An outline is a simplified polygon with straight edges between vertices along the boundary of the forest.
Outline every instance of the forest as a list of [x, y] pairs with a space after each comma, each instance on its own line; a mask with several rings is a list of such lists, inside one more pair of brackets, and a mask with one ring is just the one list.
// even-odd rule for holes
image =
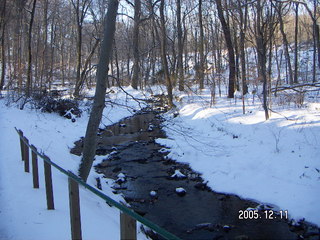
[[[114, 41], [107, 86], [130, 85], [135, 89], [145, 89], [155, 84], [165, 84], [168, 89], [169, 102], [172, 102], [171, 89], [178, 85], [180, 91], [189, 90], [191, 85], [198, 84], [200, 90], [210, 85], [214, 99], [217, 93], [221, 97], [221, 87], [228, 85], [228, 97], [233, 99], [235, 91], [240, 91], [244, 96], [248, 91], [248, 85], [257, 91], [258, 85], [263, 85], [264, 101], [265, 109], [268, 104], [267, 95], [281, 86], [316, 82], [320, 64], [319, 15], [318, 1], [206, 1], [137, 1], [121, 1], [119, 7]], [[103, 28], [103, 23], [108, 1], [79, 0], [65, 1], [28, 1], [24, 0], [10, 1], [1, 0], [1, 74], [0, 89], [17, 90], [29, 96], [36, 92], [51, 91], [56, 86], [65, 86], [75, 98], [83, 95], [83, 89], [93, 87], [95, 83], [95, 74]], [[228, 80], [222, 76], [228, 70]]]
[[[163, 235], [134, 217], [138, 221], [133, 239], [162, 239], [158, 234], [165, 238], [172, 239], [314, 239], [320, 238], [320, 191], [320, 164], [319, 160], [320, 122], [320, 0], [49, 0], [0, 0], [0, 202], [6, 203], [0, 209], [0, 239], [51, 240], [68, 238], [75, 227], [69, 217], [71, 206], [70, 179], [55, 170], [52, 171], [55, 211], [46, 211], [44, 196], [47, 192], [46, 164], [39, 164], [38, 190], [32, 189], [27, 169], [25, 147], [30, 143], [30, 153], [34, 162], [34, 153], [98, 191], [169, 232]], [[122, 235], [123, 214], [104, 199], [97, 199], [84, 187], [79, 187], [82, 229], [72, 239], [128, 239]]]

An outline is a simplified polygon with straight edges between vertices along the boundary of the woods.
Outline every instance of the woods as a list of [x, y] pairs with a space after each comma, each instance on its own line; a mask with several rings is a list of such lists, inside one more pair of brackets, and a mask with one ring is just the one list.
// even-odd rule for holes
[[[171, 234], [183, 239], [313, 239], [320, 235], [320, 194], [320, 164], [319, 160], [320, 124], [320, 0], [78, 0], [0, 0], [0, 149], [2, 156], [0, 160], [0, 200], [3, 204], [0, 214], [0, 239], [65, 239], [69, 237], [80, 239], [83, 232], [84, 239], [159, 238], [156, 234], [172, 239]], [[47, 196], [47, 212], [43, 196]]]
[[[319, 70], [320, 60], [319, 25], [318, 21], [319, 13], [318, 1], [283, 1], [267, 0], [250, 2], [245, 0], [231, 1], [219, 0], [211, 1], [153, 1], [128, 0], [120, 2], [119, 13], [116, 24], [119, 30], [115, 37], [115, 44], [109, 73], [121, 84], [143, 89], [155, 83], [166, 84], [170, 100], [170, 85], [177, 86], [182, 90], [195, 83], [199, 83], [199, 89], [203, 88], [205, 84], [221, 88], [221, 80], [218, 75], [228, 71], [228, 81], [224, 77], [223, 82], [228, 85], [228, 97], [233, 98], [236, 90], [247, 94], [249, 86], [259, 79], [270, 87], [281, 84], [291, 84], [301, 82], [316, 81]], [[1, 16], [0, 26], [1, 40], [1, 89], [14, 89], [29, 95], [35, 92], [49, 91], [58, 85], [65, 86], [71, 89], [73, 96], [77, 98], [82, 96], [84, 87], [93, 88], [103, 26], [103, 20], [107, 7], [107, 0], [80, 0], [30, 1], [22, 0], [10, 1], [2, 0], [0, 12]], [[306, 60], [311, 63], [307, 73], [299, 72], [302, 45], [313, 49], [313, 55]], [[286, 74], [279, 79], [274, 62], [276, 51], [283, 48], [285, 60], [281, 64], [286, 66]], [[250, 63], [246, 61], [251, 50], [255, 51], [256, 60]], [[115, 85], [116, 81], [109, 80], [107, 86]], [[265, 63], [269, 65], [268, 69], [263, 70]], [[208, 72], [215, 73], [209, 76]]]
[[[319, 78], [320, 58], [319, 13], [318, 1], [239, 0], [235, 1], [222, 0], [176, 1], [152, 0], [144, 1], [136, 0], [111, 1], [103, 0], [17, 0], [13, 1], [1, 0], [0, 18], [1, 48], [1, 70], [0, 89], [17, 93], [27, 101], [31, 97], [42, 97], [54, 91], [67, 91], [72, 98], [79, 99], [85, 97], [88, 90], [96, 88], [96, 94], [85, 138], [83, 162], [80, 168], [80, 176], [86, 180], [94, 157], [95, 135], [100, 123], [106, 89], [113, 86], [130, 86], [134, 89], [149, 90], [154, 85], [165, 86], [169, 108], [175, 107], [175, 89], [187, 93], [191, 91], [200, 92], [208, 86], [211, 94], [211, 105], [215, 103], [218, 91], [220, 97], [235, 98], [238, 91], [241, 95], [244, 115], [246, 94], [251, 94], [259, 98], [265, 114], [265, 120], [269, 119], [272, 107], [271, 94], [277, 95], [278, 89], [294, 89], [298, 86], [317, 82]], [[299, 105], [303, 100], [299, 91]]]

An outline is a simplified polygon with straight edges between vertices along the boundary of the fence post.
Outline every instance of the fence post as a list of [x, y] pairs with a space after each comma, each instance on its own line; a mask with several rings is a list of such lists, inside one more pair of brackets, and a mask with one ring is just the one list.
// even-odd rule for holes
[[20, 129], [19, 131], [18, 129], [20, 142], [21, 156], [21, 160], [24, 161], [24, 148], [25, 144], [22, 139], [24, 136], [23, 137], [23, 133]]
[[[53, 187], [52, 189], [52, 180], [51, 165], [47, 162], [44, 159], [44, 166], [45, 182], [46, 190], [47, 208], [49, 210], [53, 210], [54, 208]], [[47, 160], [51, 160], [47, 157], [46, 156]]]
[[136, 224], [136, 220], [132, 218], [128, 215], [122, 212], [120, 212], [120, 239], [123, 240], [135, 240], [137, 239]]
[[25, 172], [29, 172], [29, 147], [26, 143], [29, 143], [28, 139], [24, 137], [26, 144], [25, 142], [24, 144], [24, 166]]
[[79, 187], [78, 183], [71, 178], [69, 176], [68, 180], [69, 186], [69, 198], [70, 218], [71, 230], [72, 240], [82, 240], [81, 222], [80, 205], [79, 192]]
[[36, 152], [37, 152], [37, 148], [36, 147], [32, 145], [31, 151], [32, 153], [32, 165], [33, 181], [33, 187], [35, 188], [39, 188], [39, 183], [38, 166], [38, 160]]

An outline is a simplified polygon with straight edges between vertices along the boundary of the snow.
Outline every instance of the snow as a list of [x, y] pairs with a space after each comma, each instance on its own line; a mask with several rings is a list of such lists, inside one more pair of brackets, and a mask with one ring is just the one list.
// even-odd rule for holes
[[121, 173], [120, 173], [117, 175], [118, 179], [114, 182], [118, 183], [122, 183], [126, 182], [126, 178], [125, 174]]
[[[210, 89], [202, 91], [201, 95], [189, 94], [179, 94], [180, 102], [175, 102], [177, 108], [165, 114], [164, 130], [169, 138], [156, 140], [165, 147], [160, 151], [167, 153], [168, 157], [181, 162], [189, 163], [194, 170], [201, 173], [208, 186], [219, 192], [236, 194], [243, 198], [256, 200], [262, 204], [267, 204], [281, 210], [288, 210], [289, 216], [297, 220], [303, 218], [320, 226], [320, 158], [320, 104], [315, 100], [305, 103], [302, 107], [274, 105], [270, 120], [266, 121], [259, 100], [250, 95], [245, 98], [246, 114], [242, 114], [241, 100], [230, 100], [226, 98], [217, 98], [215, 104], [210, 107]], [[27, 240], [56, 239], [70, 239], [68, 191], [68, 182], [65, 176], [53, 169], [53, 182], [55, 205], [55, 210], [46, 211], [46, 204], [42, 161], [39, 161], [40, 189], [32, 189], [32, 174], [23, 172], [23, 162], [21, 161], [19, 139], [14, 127], [22, 130], [31, 143], [62, 167], [77, 173], [80, 157], [68, 153], [75, 141], [84, 136], [89, 113], [84, 109], [82, 117], [73, 122], [56, 114], [43, 113], [33, 109], [27, 104], [23, 111], [13, 106], [9, 107], [5, 105], [7, 99], [0, 99], [0, 106], [0, 203], [0, 239], [23, 239]], [[119, 211], [108, 206], [105, 202], [80, 186], [80, 196], [83, 239], [119, 239]], [[101, 124], [102, 128], [134, 113], [134, 109], [138, 110], [146, 106], [133, 100], [118, 89], [114, 89], [109, 95]], [[118, 201], [124, 201], [121, 195], [113, 195], [111, 186], [116, 182], [104, 178], [101, 182], [104, 193]], [[96, 178], [101, 176], [92, 170], [87, 183], [96, 186]], [[137, 98], [147, 97], [146, 93], [138, 92], [129, 87], [125, 89]], [[96, 156], [95, 165], [108, 157], [106, 156]], [[139, 232], [138, 239], [145, 239], [144, 235]], [[174, 175], [184, 174], [176, 170]], [[112, 106], [111, 102], [118, 103]], [[177, 188], [178, 192], [184, 190]]]
[[153, 131], [154, 127], [155, 126], [151, 124], [149, 125], [147, 130], [149, 131]]
[[[29, 240], [45, 240], [71, 239], [69, 212], [68, 181], [67, 177], [52, 167], [53, 186], [55, 210], [47, 210], [42, 159], [38, 159], [39, 167], [40, 189], [32, 189], [32, 173], [24, 173], [24, 164], [21, 160], [19, 138], [14, 128], [21, 129], [31, 144], [37, 147], [39, 152], [44, 152], [53, 161], [65, 169], [70, 170], [77, 174], [80, 157], [70, 154], [69, 150], [73, 147], [73, 143], [84, 136], [89, 112], [84, 111], [83, 116], [74, 122], [53, 113], [43, 113], [37, 110], [31, 109], [27, 104], [24, 110], [20, 110], [16, 107], [9, 107], [5, 105], [7, 99], [0, 99], [0, 150], [1, 154], [0, 165], [0, 240], [16, 240], [20, 239]], [[96, 240], [103, 239], [120, 239], [119, 210], [108, 206], [106, 202], [80, 186], [80, 197], [82, 228], [83, 239], [92, 239]], [[111, 124], [125, 117], [132, 115], [132, 110], [125, 107], [113, 107], [108, 104], [104, 111], [102, 126]], [[121, 195], [114, 195], [111, 188], [112, 182], [105, 179], [101, 181], [103, 192], [117, 201], [124, 201]], [[139, 109], [138, 103], [125, 98], [123, 93], [117, 91], [111, 99], [122, 104], [127, 104], [133, 108]], [[92, 169], [87, 183], [95, 187], [97, 177], [101, 177]], [[138, 239], [147, 239], [139, 230]], [[104, 159], [98, 155], [94, 164]], [[138, 91], [136, 95], [140, 97]]]
[[185, 193], [186, 191], [184, 188], [180, 187], [179, 187], [175, 189], [176, 193]]
[[119, 178], [126, 178], [125, 174], [124, 173], [120, 173], [116, 176]]
[[292, 108], [274, 107], [270, 120], [266, 121], [260, 102], [253, 103], [252, 97], [248, 96], [246, 100], [246, 115], [242, 114], [242, 101], [229, 100], [225, 98], [218, 98], [215, 105], [210, 107], [210, 97], [208, 91], [203, 91], [201, 96], [181, 95], [182, 102], [176, 103], [180, 114], [174, 116], [173, 111], [166, 114], [166, 123], [164, 128], [168, 137], [167, 139], [158, 139], [157, 142], [171, 149], [168, 157], [184, 163], [189, 163], [194, 170], [200, 172], [210, 188], [219, 192], [236, 194], [245, 199], [252, 199], [262, 203], [271, 203], [277, 205], [280, 210], [288, 210], [289, 216], [297, 220], [303, 218], [320, 226], [320, 190], [320, 151], [319, 147], [320, 139], [320, 113], [318, 103], [305, 104], [303, 108], [290, 107]]
[[174, 174], [170, 177], [174, 178], [185, 178], [186, 177], [183, 173], [179, 172], [181, 171], [177, 169], [178, 170], [175, 170]]
[[151, 191], [150, 192], [150, 196], [155, 197], [157, 194], [157, 192], [153, 190]]

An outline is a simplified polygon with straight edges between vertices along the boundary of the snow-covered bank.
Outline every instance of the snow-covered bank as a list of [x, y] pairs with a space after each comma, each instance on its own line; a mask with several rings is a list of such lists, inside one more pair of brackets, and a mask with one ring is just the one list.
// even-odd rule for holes
[[203, 174], [203, 178], [209, 181], [208, 185], [215, 191], [236, 194], [244, 198], [253, 199], [265, 203], [271, 203], [277, 205], [280, 209], [289, 211], [289, 215], [296, 219], [306, 218], [305, 219], [320, 226], [320, 189], [320, 152], [319, 148], [320, 138], [320, 110], [319, 103], [307, 104], [305, 108], [293, 108], [289, 110], [276, 109], [277, 113], [272, 113], [270, 121], [265, 121], [264, 114], [260, 102], [252, 105], [252, 99], [248, 99], [247, 103], [246, 114], [242, 115], [242, 106], [240, 100], [236, 103], [227, 99], [218, 99], [214, 107], [209, 107], [210, 97], [208, 92], [204, 91], [201, 97], [188, 95], [179, 96], [183, 100], [179, 105], [179, 115], [175, 118], [171, 112], [166, 115], [168, 121], [165, 127], [169, 139], [158, 139], [158, 142], [172, 148], [169, 157], [178, 161], [190, 163], [193, 169]]
[[[276, 204], [280, 209], [289, 211], [290, 216], [297, 219], [303, 218], [320, 226], [320, 204], [320, 163], [319, 159], [320, 103], [308, 103], [305, 108], [292, 108], [286, 111], [284, 107], [275, 108], [269, 121], [265, 121], [260, 102], [252, 103], [252, 99], [247, 99], [247, 113], [243, 116], [241, 102], [220, 97], [214, 106], [209, 107], [210, 97], [209, 91], [203, 91], [201, 96], [192, 94], [179, 96], [182, 101], [177, 103], [179, 114], [171, 112], [165, 114], [167, 121], [164, 127], [170, 139], [157, 139], [160, 143], [171, 147], [170, 157], [183, 162], [189, 162], [193, 169], [200, 172], [213, 190], [237, 194], [242, 197], [253, 199], [266, 203]], [[40, 190], [32, 189], [32, 175], [23, 172], [23, 163], [20, 158], [19, 138], [13, 127], [23, 130], [31, 143], [43, 151], [54, 161], [66, 169], [76, 171], [80, 158], [68, 153], [74, 142], [84, 135], [89, 114], [85, 110], [82, 117], [73, 122], [57, 115], [29, 109], [27, 104], [24, 110], [5, 106], [5, 99], [1, 99], [0, 107], [0, 239], [28, 240], [39, 239], [70, 239], [70, 230], [67, 185], [67, 178], [53, 168], [53, 182], [56, 211], [46, 211], [46, 205], [42, 164], [40, 164]], [[83, 239], [119, 239], [119, 210], [110, 207], [94, 195], [80, 188]], [[139, 109], [145, 106], [115, 88], [107, 101], [117, 102], [112, 107], [109, 103], [105, 109], [102, 125], [109, 125], [134, 113], [133, 109]], [[104, 191], [114, 199], [121, 200], [121, 196], [113, 194], [109, 185], [102, 181]], [[145, 98], [142, 93], [125, 88], [137, 98]], [[92, 171], [88, 183], [94, 185], [97, 174]], [[145, 238], [140, 232], [139, 239]], [[96, 163], [104, 158], [98, 157]]]
[[[70, 233], [68, 187], [68, 178], [53, 168], [53, 183], [55, 210], [46, 211], [46, 202], [42, 161], [39, 160], [40, 189], [32, 189], [32, 174], [24, 172], [22, 160], [21, 162], [19, 139], [14, 127], [21, 129], [32, 144], [45, 153], [56, 163], [66, 169], [76, 172], [80, 158], [69, 153], [70, 148], [73, 147], [73, 142], [84, 136], [89, 113], [84, 112], [82, 117], [73, 122], [54, 113], [43, 113], [39, 110], [30, 110], [27, 104], [24, 110], [20, 110], [16, 107], [9, 107], [5, 106], [6, 99], [1, 99], [0, 104], [0, 211], [0, 240], [42, 240], [71, 239]], [[119, 239], [119, 210], [110, 207], [101, 199], [84, 189], [80, 186], [80, 197], [83, 239]], [[103, 125], [108, 125], [117, 121], [124, 117], [132, 115], [131, 109], [118, 105], [107, 105], [104, 111]], [[109, 100], [114, 101], [120, 104], [125, 104], [133, 108], [139, 109], [137, 102], [127, 97], [120, 91], [113, 94]], [[110, 187], [102, 180], [102, 187], [106, 194], [118, 201], [122, 200], [121, 196], [113, 194]], [[92, 170], [88, 182], [91, 186], [96, 184], [95, 178], [97, 174]], [[126, 89], [137, 97], [141, 97], [138, 92], [132, 92], [131, 89]], [[139, 239], [145, 239], [144, 235], [139, 232]], [[103, 160], [99, 158], [95, 161]]]

